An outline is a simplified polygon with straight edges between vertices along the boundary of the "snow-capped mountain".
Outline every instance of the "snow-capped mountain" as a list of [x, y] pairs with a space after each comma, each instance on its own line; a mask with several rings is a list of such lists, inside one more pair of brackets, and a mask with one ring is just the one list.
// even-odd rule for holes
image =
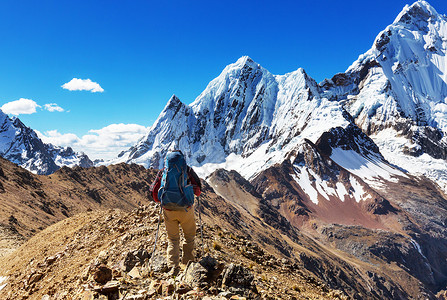
[[447, 128], [447, 58], [447, 17], [439, 14], [426, 1], [419, 1], [410, 6], [406, 6], [391, 25], [390, 25], [377, 36], [371, 49], [359, 57], [345, 73], [335, 75], [332, 79], [323, 81], [321, 85], [324, 90], [324, 96], [342, 102], [344, 107], [355, 119], [355, 123], [374, 140], [389, 161], [402, 167], [413, 173], [421, 173], [437, 181], [445, 190], [447, 186], [447, 142], [446, 138]]
[[190, 106], [183, 104], [175, 95], [171, 98], [147, 135], [128, 151], [123, 152], [115, 162], [135, 162], [150, 167], [160, 168], [164, 164], [162, 159], [170, 147], [182, 149], [189, 159], [188, 163], [197, 167], [202, 176], [209, 174], [218, 167], [225, 167], [229, 169], [235, 169], [247, 178], [251, 177], [261, 170], [284, 160], [288, 153], [305, 139], [309, 139], [314, 142], [326, 131], [333, 127], [345, 127], [351, 124], [339, 103], [325, 99], [320, 97], [318, 84], [301, 69], [283, 76], [275, 76], [248, 57], [242, 57], [237, 62], [226, 67], [220, 75], [212, 81], [200, 96]]
[[[261, 171], [281, 162], [306, 139], [316, 143], [323, 133], [355, 126], [360, 128], [355, 135], [348, 135], [341, 139], [353, 139], [358, 142], [365, 141], [364, 133], [371, 137], [379, 151], [366, 155], [353, 149], [364, 145], [334, 151], [335, 162], [351, 166], [350, 160], [355, 159], [373, 167], [378, 177], [388, 176], [390, 169], [386, 160], [411, 173], [423, 174], [437, 181], [442, 188], [447, 189], [447, 144], [445, 138], [447, 127], [447, 83], [446, 65], [447, 18], [439, 14], [426, 1], [419, 1], [410, 6], [406, 6], [393, 23], [378, 35], [371, 49], [350, 66], [346, 72], [318, 84], [301, 69], [284, 75], [274, 75], [248, 57], [242, 57], [237, 62], [226, 67], [190, 105], [185, 105], [176, 96], [172, 97], [147, 135], [132, 148], [123, 152], [110, 163], [133, 162], [149, 167], [161, 168], [163, 164], [162, 159], [169, 148], [181, 148], [187, 156], [189, 164], [196, 167], [203, 177], [220, 167], [235, 170], [247, 178], [252, 178]], [[346, 149], [359, 153], [360, 157], [352, 158], [353, 152]], [[384, 173], [378, 169], [389, 170]]]
[[0, 110], [0, 156], [1, 156], [36, 174], [50, 174], [54, 172], [62, 166], [74, 166], [91, 167], [93, 164], [85, 153], [76, 153], [70, 147], [64, 148], [55, 146], [51, 144], [44, 144], [33, 130], [26, 126], [17, 118], [11, 119]]
[[[226, 67], [220, 75], [212, 81], [200, 96], [189, 106], [182, 103], [176, 96], [172, 97], [146, 136], [130, 149], [122, 153], [113, 163], [124, 162], [133, 162], [160, 169], [163, 165], [163, 158], [169, 148], [179, 148], [187, 155], [189, 164], [193, 166], [201, 176], [206, 176], [217, 168], [234, 169], [247, 178], [254, 178], [259, 172], [284, 161], [290, 154], [307, 141], [315, 143], [325, 134], [337, 136], [329, 145], [342, 151], [355, 151], [378, 164], [386, 164], [376, 145], [354, 124], [354, 120], [344, 109], [341, 103], [322, 97], [321, 87], [301, 69], [281, 76], [272, 74], [248, 57], [242, 57], [237, 62]], [[333, 153], [328, 149], [328, 156]]]

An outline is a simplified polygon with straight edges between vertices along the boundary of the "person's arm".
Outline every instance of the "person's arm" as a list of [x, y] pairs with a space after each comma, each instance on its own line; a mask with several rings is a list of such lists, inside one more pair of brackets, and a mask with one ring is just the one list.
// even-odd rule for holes
[[161, 169], [157, 174], [155, 179], [150, 188], [151, 193], [153, 198], [155, 202], [160, 202], [158, 198], [158, 192], [161, 184], [161, 180], [163, 172], [163, 169]]
[[196, 196], [200, 196], [201, 192], [201, 188], [202, 188], [200, 179], [193, 169], [192, 168], [188, 166], [188, 177], [190, 181], [193, 186], [194, 193]]

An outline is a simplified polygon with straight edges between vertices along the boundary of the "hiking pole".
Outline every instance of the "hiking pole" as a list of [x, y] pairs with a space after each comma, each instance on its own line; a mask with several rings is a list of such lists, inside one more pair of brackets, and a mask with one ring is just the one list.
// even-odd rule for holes
[[202, 256], [204, 256], [205, 251], [204, 250], [203, 231], [202, 226], [201, 214], [200, 197], [199, 195], [197, 198], [198, 204], [199, 220], [200, 229], [201, 237], [202, 252]]
[[154, 245], [154, 246], [149, 263], [148, 268], [148, 269], [151, 268], [153, 259], [156, 249], [157, 242], [159, 234], [159, 230], [161, 221], [162, 209], [161, 203], [158, 205], [160, 206], [158, 222], [156, 234]]

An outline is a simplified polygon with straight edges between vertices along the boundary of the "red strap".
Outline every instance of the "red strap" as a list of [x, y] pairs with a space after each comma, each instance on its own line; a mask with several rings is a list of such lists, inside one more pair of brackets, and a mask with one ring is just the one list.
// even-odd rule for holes
[[155, 179], [150, 188], [150, 190], [152, 194], [152, 196], [155, 202], [160, 202], [158, 198], [158, 192], [161, 185], [161, 181], [163, 170], [162, 168], [157, 174], [157, 175]]

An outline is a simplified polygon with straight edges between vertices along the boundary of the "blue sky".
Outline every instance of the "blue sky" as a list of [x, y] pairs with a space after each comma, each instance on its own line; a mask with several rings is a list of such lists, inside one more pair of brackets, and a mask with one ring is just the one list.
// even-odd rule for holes
[[[246, 54], [274, 74], [283, 74], [301, 67], [313, 78], [320, 81], [346, 69], [360, 55], [370, 48], [377, 34], [392, 22], [405, 5], [414, 1], [175, 1], [16, 1], [2, 0], [0, 7], [0, 106], [21, 99], [30, 99], [39, 106], [33, 114], [19, 114], [19, 118], [28, 126], [47, 136], [47, 141], [85, 151], [94, 158], [102, 156], [109, 158], [130, 145], [153, 123], [171, 96], [175, 94], [185, 103], [190, 104], [224, 68]], [[63, 84], [70, 82], [73, 78], [88, 79], [99, 84], [104, 92], [72, 91], [62, 88]], [[430, 4], [440, 13], [447, 14], [447, 0], [431, 0]], [[64, 110], [51, 112], [45, 109], [45, 103]]]

